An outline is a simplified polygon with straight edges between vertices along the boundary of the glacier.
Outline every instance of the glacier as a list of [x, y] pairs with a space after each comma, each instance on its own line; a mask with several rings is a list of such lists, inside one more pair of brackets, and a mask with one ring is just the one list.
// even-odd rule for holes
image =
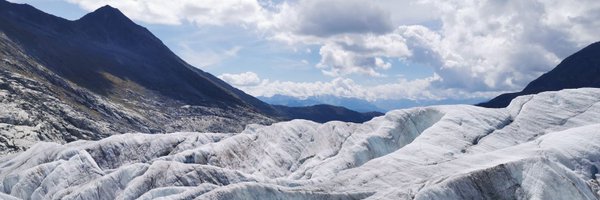
[[600, 135], [600, 89], [582, 88], [517, 97], [507, 108], [494, 109], [463, 105], [422, 107], [392, 111], [361, 124], [334, 121], [322, 124], [304, 120], [296, 120], [268, 125], [249, 125], [241, 133], [210, 133], [182, 132], [166, 134], [125, 133], [96, 141], [81, 140], [65, 144], [38, 142], [26, 151], [0, 157], [0, 199], [595, 199], [599, 199]]

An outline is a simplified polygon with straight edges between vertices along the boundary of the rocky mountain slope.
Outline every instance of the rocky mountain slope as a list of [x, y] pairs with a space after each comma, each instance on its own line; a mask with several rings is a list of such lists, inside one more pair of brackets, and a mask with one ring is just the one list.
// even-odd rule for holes
[[393, 111], [362, 124], [335, 122], [321, 124], [303, 120], [276, 123], [270, 126], [253, 125], [236, 134], [212, 133], [134, 134], [115, 135], [98, 141], [78, 141], [63, 145], [43, 142], [37, 144], [27, 151], [0, 158], [0, 197], [7, 199], [239, 199], [249, 198], [266, 199], [531, 199], [595, 199], [599, 197], [598, 173], [600, 148], [600, 89], [583, 88], [516, 97], [507, 108], [491, 109], [466, 105], [425, 107]]
[[247, 123], [272, 123], [273, 119], [253, 111], [249, 108], [238, 106], [239, 109], [230, 109], [197, 105], [192, 106], [156, 96], [144, 96], [150, 98], [139, 101], [128, 99], [117, 99], [101, 96], [64, 79], [30, 57], [25, 53], [5, 35], [0, 35], [0, 90], [0, 154], [20, 151], [39, 141], [71, 142], [80, 139], [99, 139], [115, 134], [126, 132], [143, 132], [147, 133], [170, 132], [181, 130], [214, 131], [240, 131]]
[[478, 104], [480, 106], [494, 108], [506, 107], [515, 97], [531, 94], [535, 94], [546, 91], [557, 91], [563, 89], [590, 87], [600, 88], [600, 42], [597, 42], [588, 46], [563, 60], [558, 66], [531, 82], [520, 92], [502, 94], [487, 102]]
[[[270, 124], [277, 121], [298, 118], [294, 113], [287, 113], [240, 91], [208, 73], [195, 68], [179, 58], [148, 30], [131, 21], [117, 9], [106, 6], [84, 16], [80, 20], [71, 21], [47, 14], [25, 4], [16, 4], [0, 0], [0, 110], [0, 155], [24, 150], [38, 141], [70, 142], [79, 139], [99, 139], [115, 134], [129, 132], [158, 133], [181, 131], [226, 132], [239, 132], [248, 124]], [[347, 116], [330, 113], [330, 120], [347, 119]], [[360, 122], [369, 120], [359, 113]]]
[[203, 72], [187, 64], [168, 49], [162, 42], [146, 29], [131, 21], [118, 10], [109, 6], [105, 6], [74, 21], [70, 21], [47, 14], [27, 5], [12, 4], [4, 1], [1, 7], [0, 26], [5, 35], [21, 47], [23, 51], [53, 72], [68, 80], [93, 92], [111, 98], [124, 98], [139, 102], [136, 98], [146, 97], [146, 93], [189, 104], [209, 106], [213, 107], [242, 106], [251, 105], [265, 112], [269, 112], [267, 105], [238, 90], [234, 90], [228, 85], [211, 75]]

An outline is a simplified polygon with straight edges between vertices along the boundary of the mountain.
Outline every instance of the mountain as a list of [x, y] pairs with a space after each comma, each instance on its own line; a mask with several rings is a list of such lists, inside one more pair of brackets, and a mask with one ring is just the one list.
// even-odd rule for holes
[[283, 95], [273, 95], [275, 96], [267, 97], [260, 96], [256, 98], [273, 105], [280, 105], [294, 107], [298, 107], [311, 106], [323, 104], [339, 106], [347, 108], [355, 111], [362, 112], [371, 112], [375, 111], [380, 112], [384, 112], [386, 111], [377, 107], [370, 102], [365, 100], [354, 98], [338, 97], [330, 95], [314, 96], [308, 97], [303, 99], [295, 97]]
[[304, 119], [322, 123], [335, 120], [349, 122], [361, 123], [369, 120], [374, 117], [383, 115], [383, 113], [377, 112], [366, 112], [362, 113], [338, 106], [327, 105], [321, 104], [309, 106], [301, 107], [292, 107], [275, 105], [274, 107], [278, 110], [285, 114], [286, 117], [292, 119]]
[[600, 191], [598, 174], [600, 149], [600, 88], [580, 88], [522, 96], [514, 99], [507, 108], [493, 109], [467, 105], [434, 106], [392, 111], [362, 124], [338, 122], [318, 123], [302, 120], [275, 123], [269, 126], [251, 125], [240, 134], [212, 133], [133, 134], [116, 135], [97, 141], [79, 141], [67, 144], [39, 143], [27, 151], [0, 158], [0, 198], [7, 199], [343, 199], [597, 199]]
[[68, 142], [83, 139], [100, 139], [110, 135], [131, 132], [160, 133], [178, 131], [210, 131], [227, 132], [240, 131], [249, 123], [269, 124], [279, 120], [271, 106], [232, 87], [220, 80], [187, 64], [174, 54], [146, 29], [134, 23], [116, 9], [106, 6], [86, 15], [78, 20], [70, 21], [44, 13], [28, 5], [11, 3], [1, 0], [0, 5], [0, 73], [2, 101], [0, 107], [6, 112], [0, 112], [0, 154], [24, 150], [38, 141]]
[[453, 99], [431, 100], [391, 99], [380, 99], [372, 101], [372, 102], [356, 98], [337, 97], [331, 95], [313, 96], [305, 98], [300, 98], [283, 95], [273, 95], [275, 96], [267, 97], [260, 96], [256, 98], [273, 105], [279, 105], [295, 107], [310, 106], [322, 104], [325, 104], [344, 107], [353, 110], [361, 112], [385, 112], [397, 109], [401, 109], [421, 106], [442, 105], [469, 104], [475, 104], [480, 102], [484, 99], [477, 98], [465, 99]]
[[[40, 141], [69, 142], [82, 139], [97, 140], [111, 135], [129, 132], [158, 133], [181, 131], [225, 132], [239, 132], [248, 124], [270, 124], [278, 121], [293, 119], [295, 115], [261, 101], [231, 86], [219, 79], [190, 65], [178, 57], [147, 29], [134, 23], [117, 9], [105, 6], [76, 20], [72, 21], [44, 13], [29, 5], [12, 3], [0, 0], [0, 96], [0, 108], [6, 110], [0, 114], [0, 154], [21, 151]], [[331, 114], [330, 119], [347, 119], [347, 116]], [[320, 112], [310, 107], [310, 112]]]
[[512, 99], [519, 96], [531, 94], [535, 94], [546, 91], [556, 91], [564, 89], [587, 87], [600, 87], [600, 42], [596, 42], [586, 47], [565, 59], [557, 66], [555, 68], [529, 83], [523, 90], [519, 92], [502, 94], [487, 102], [479, 104], [477, 105], [484, 107], [497, 108], [506, 107]]
[[129, 98], [144, 97], [144, 93], [152, 93], [176, 101], [197, 105], [225, 107], [230, 106], [240, 106], [247, 107], [251, 105], [266, 113], [273, 112], [267, 105], [238, 90], [234, 90], [228, 85], [211, 75], [195, 68], [186, 63], [169, 50], [162, 42], [146, 29], [134, 23], [126, 17], [118, 10], [109, 6], [103, 7], [75, 21], [70, 21], [49, 15], [27, 5], [21, 5], [2, 2], [0, 25], [4, 34], [11, 40], [18, 44], [23, 50], [49, 69], [67, 80], [98, 94], [113, 98]]

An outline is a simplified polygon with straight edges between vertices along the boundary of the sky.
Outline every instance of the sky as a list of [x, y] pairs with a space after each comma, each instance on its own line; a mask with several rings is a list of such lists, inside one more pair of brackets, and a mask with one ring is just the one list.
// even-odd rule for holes
[[220, 78], [251, 95], [269, 97], [277, 94], [302, 98], [321, 95], [356, 98], [367, 100], [432, 100], [490, 98], [500, 93], [520, 90], [533, 79], [550, 70], [567, 56], [600, 39], [600, 0], [448, 0], [444, 1], [422, 0], [169, 0], [9, 0], [18, 3], [28, 3], [45, 12], [68, 19], [74, 20], [106, 4], [117, 8], [134, 21], [150, 30], [178, 55], [191, 64]]

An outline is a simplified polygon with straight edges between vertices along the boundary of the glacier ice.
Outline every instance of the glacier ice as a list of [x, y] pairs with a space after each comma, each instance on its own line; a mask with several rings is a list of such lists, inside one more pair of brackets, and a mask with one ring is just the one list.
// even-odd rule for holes
[[280, 199], [598, 199], [600, 186], [597, 177], [600, 161], [600, 89], [582, 88], [543, 93], [516, 98], [507, 108], [491, 109], [465, 105], [423, 107], [393, 111], [362, 124], [337, 122], [321, 124], [303, 120], [276, 123], [270, 126], [250, 125], [240, 133], [206, 133], [184, 132], [168, 134], [139, 134], [131, 133], [112, 136], [98, 141], [77, 141], [65, 144], [42, 142], [36, 144], [26, 151], [0, 157], [0, 199]]

